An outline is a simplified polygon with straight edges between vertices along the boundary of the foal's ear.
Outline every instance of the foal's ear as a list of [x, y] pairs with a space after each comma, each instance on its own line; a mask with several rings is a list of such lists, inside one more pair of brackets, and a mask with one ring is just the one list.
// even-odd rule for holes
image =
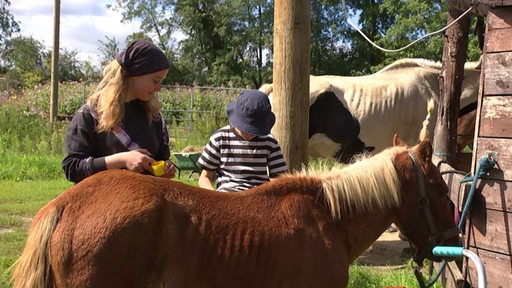
[[393, 146], [407, 146], [407, 144], [400, 138], [398, 134], [394, 134], [393, 139]]
[[428, 162], [432, 161], [433, 148], [429, 140], [424, 140], [418, 144], [416, 149], [417, 153], [421, 158], [423, 161]]

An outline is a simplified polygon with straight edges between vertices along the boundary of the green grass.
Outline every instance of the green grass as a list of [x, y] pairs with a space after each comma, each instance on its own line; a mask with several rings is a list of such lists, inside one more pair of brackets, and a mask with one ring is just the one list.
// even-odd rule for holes
[[7, 232], [0, 233], [0, 287], [9, 287], [7, 280], [9, 276], [6, 269], [10, 267], [21, 253], [27, 234], [28, 227], [32, 217], [39, 209], [66, 189], [73, 185], [64, 179], [59, 180], [48, 180], [26, 181], [21, 182], [13, 181], [0, 181], [0, 229]]
[[[413, 271], [409, 264], [406, 268], [395, 269], [391, 268], [387, 269], [381, 269], [377, 270], [371, 266], [367, 266], [354, 264], [350, 266], [349, 275], [349, 281], [348, 288], [356, 288], [360, 287], [367, 288], [375, 288], [399, 286], [408, 287], [418, 287], [419, 285], [413, 273]], [[439, 280], [430, 288], [443, 288]], [[428, 278], [425, 274], [423, 278]]]

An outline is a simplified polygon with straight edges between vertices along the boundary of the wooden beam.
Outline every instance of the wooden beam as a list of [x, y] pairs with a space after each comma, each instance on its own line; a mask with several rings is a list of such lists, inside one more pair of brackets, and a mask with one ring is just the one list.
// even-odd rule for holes
[[[435, 127], [434, 150], [444, 156], [440, 156], [452, 166], [456, 167], [457, 130], [457, 120], [460, 107], [460, 100], [464, 70], [464, 66], [467, 54], [467, 48], [470, 19], [470, 14], [466, 14], [463, 18], [446, 30], [443, 57], [443, 63], [439, 80], [439, 85], [440, 91], [438, 104], [437, 123]], [[451, 23], [463, 13], [455, 8], [450, 8], [447, 23]]]
[[58, 111], [58, 97], [59, 75], [59, 58], [60, 20], [60, 0], [54, 0], [54, 10], [53, 8], [54, 16], [54, 28], [52, 53], [51, 78], [51, 86], [50, 109], [50, 121], [52, 122], [56, 120]]
[[301, 169], [303, 165], [307, 165], [308, 157], [309, 101], [310, 32], [311, 12], [311, 0], [275, 0], [274, 5], [274, 52], [273, 75], [273, 92], [272, 103], [273, 111], [276, 115], [276, 124], [272, 131], [280, 143], [283, 154], [290, 170]]

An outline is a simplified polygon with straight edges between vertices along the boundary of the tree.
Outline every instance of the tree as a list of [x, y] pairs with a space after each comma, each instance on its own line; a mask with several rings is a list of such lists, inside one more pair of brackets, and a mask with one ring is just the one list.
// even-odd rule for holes
[[[123, 21], [141, 20], [141, 35], [150, 36], [164, 51], [171, 61], [171, 67], [166, 83], [224, 85], [230, 83], [236, 86], [258, 87], [263, 83], [272, 81], [273, 9], [273, 1], [267, 0], [250, 1], [246, 0], [115, 0], [114, 4], [107, 6], [122, 12]], [[443, 43], [442, 34], [430, 37], [412, 46], [403, 52], [393, 53], [386, 53], [372, 46], [348, 24], [344, 16], [340, 2], [335, 0], [311, 0], [312, 21], [311, 26], [311, 74], [359, 75], [371, 73], [399, 58], [410, 57], [418, 57], [436, 60], [441, 60]], [[441, 0], [426, 1], [420, 0], [402, 1], [386, 0], [347, 0], [349, 16], [357, 21], [361, 29], [371, 40], [388, 49], [400, 48], [428, 32], [434, 31], [446, 25], [447, 9], [445, 1]], [[473, 57], [478, 54], [476, 41], [470, 40], [469, 54]], [[177, 31], [185, 36], [179, 42], [171, 36]]]
[[174, 12], [174, 4], [172, 0], [146, 0], [142, 1], [132, 0], [115, 0], [113, 4], [106, 6], [116, 11], [121, 11], [123, 21], [131, 21], [135, 19], [141, 19], [141, 31], [150, 35], [152, 34], [156, 36], [157, 42], [156, 44], [167, 53], [171, 52], [172, 46], [172, 35], [176, 30]]
[[149, 36], [144, 33], [145, 32], [139, 31], [141, 32], [135, 32], [127, 36], [126, 40], [125, 41], [125, 45], [127, 46], [134, 41], [138, 40], [142, 40], [153, 41]]
[[[62, 47], [59, 52], [60, 53], [59, 60], [59, 78], [61, 82], [70, 81], [80, 81], [84, 80], [84, 76], [83, 70], [85, 65], [80, 61], [77, 58], [78, 51], [74, 50], [68, 50]], [[51, 56], [47, 59], [51, 60]]]
[[271, 61], [265, 54], [272, 50], [272, 29], [273, 9], [271, 1], [253, 1], [245, 0], [241, 1], [231, 0], [227, 1], [211, 0], [179, 0], [176, 5], [176, 13], [179, 17], [179, 26], [188, 37], [181, 42], [181, 52], [180, 57], [198, 77], [195, 82], [221, 85], [231, 82], [238, 86], [244, 86], [257, 87], [270, 76]]
[[29, 87], [49, 79], [49, 73], [45, 76], [44, 57], [44, 44], [32, 37], [20, 36], [5, 41], [5, 46], [3, 51], [0, 51], [1, 57], [4, 61], [4, 64], [8, 71], [7, 72], [8, 77], [14, 81], [21, 82], [23, 87]]
[[101, 77], [101, 72], [90, 60], [86, 60], [82, 62], [82, 64], [81, 71], [84, 76], [83, 80], [90, 81], [95, 81], [100, 79]]
[[[5, 49], [5, 43], [6, 39], [10, 37], [14, 34], [20, 32], [19, 24], [15, 20], [13, 16], [11, 15], [9, 10], [7, 9], [10, 4], [9, 0], [0, 0], [0, 51]], [[3, 58], [4, 57], [0, 57], [0, 75], [5, 74], [7, 70], [6, 64]], [[2, 53], [0, 52], [1, 56]]]
[[[5, 49], [0, 52], [0, 56], [4, 62], [7, 70], [6, 75], [14, 81], [21, 83], [22, 86], [29, 87], [42, 83], [44, 83], [50, 79], [51, 63], [51, 51], [46, 49], [43, 43], [30, 36], [19, 36], [7, 40], [5, 43]], [[84, 78], [83, 65], [77, 58], [78, 51], [74, 50], [60, 49], [59, 74], [60, 81], [79, 81]]]
[[[393, 48], [400, 48], [428, 33], [438, 30], [447, 24], [447, 12], [448, 8], [445, 1], [441, 0], [435, 0], [427, 2], [419, 0], [405, 1], [398, 1], [384, 0], [380, 9], [390, 15], [394, 15], [385, 36], [380, 42], [382, 45], [386, 45]], [[419, 57], [434, 60], [441, 60], [443, 47], [443, 33], [432, 36], [415, 44], [409, 49], [393, 54], [393, 59]]]
[[114, 37], [110, 38], [106, 35], [105, 36], [106, 41], [99, 40], [97, 41], [101, 44], [98, 48], [98, 49], [102, 54], [100, 57], [102, 67], [103, 66], [104, 66], [108, 63], [113, 60], [120, 50], [118, 41]]
[[[171, 63], [170, 71], [163, 83], [170, 84], [168, 83], [180, 82], [181, 75], [179, 65], [176, 60], [176, 52], [178, 49], [178, 45], [171, 36], [178, 30], [176, 23], [176, 17], [174, 12], [175, 8], [174, 0], [146, 0], [142, 1], [134, 0], [115, 0], [113, 4], [106, 6], [116, 11], [121, 11], [123, 21], [128, 22], [136, 19], [141, 20], [140, 32], [129, 36], [126, 40], [127, 43], [137, 39], [157, 40], [155, 44], [161, 48], [169, 59]], [[145, 38], [138, 38], [142, 36]]]
[[348, 25], [343, 17], [341, 3], [340, 1], [324, 0], [313, 0], [311, 3], [311, 36], [310, 40], [311, 52], [310, 70], [313, 75], [331, 74], [336, 75], [347, 75], [350, 71], [350, 66], [347, 62], [347, 48], [350, 43], [343, 33], [348, 29]]
[[14, 34], [20, 32], [19, 24], [15, 20], [13, 16], [7, 8], [11, 5], [9, 0], [0, 0], [0, 43], [3, 43], [6, 39], [10, 37]]

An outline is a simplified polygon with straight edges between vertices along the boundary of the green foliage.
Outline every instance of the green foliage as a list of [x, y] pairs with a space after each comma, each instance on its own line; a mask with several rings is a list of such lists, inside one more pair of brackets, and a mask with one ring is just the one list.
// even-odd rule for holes
[[[56, 121], [52, 123], [49, 120], [49, 107], [50, 98], [49, 85], [39, 85], [35, 88], [26, 90], [11, 94], [5, 92], [0, 95], [0, 123], [0, 155], [0, 179], [7, 179], [19, 181], [30, 179], [53, 179], [62, 177], [63, 173], [60, 164], [64, 154], [64, 145], [65, 131], [68, 122]], [[85, 87], [81, 84], [74, 82], [60, 85], [60, 95], [58, 109], [59, 115], [72, 115], [83, 103], [83, 95], [85, 88], [93, 89], [92, 85]]]
[[342, 12], [341, 1], [317, 0], [311, 1], [311, 28], [310, 47], [311, 51], [310, 68], [311, 74], [316, 75], [330, 74], [335, 75], [348, 75], [350, 72], [349, 65], [347, 65], [347, 47], [351, 45], [348, 40], [344, 35], [348, 28], [348, 24], [345, 20]]
[[6, 41], [4, 49], [0, 53], [5, 65], [8, 70], [7, 75], [8, 77], [22, 82], [25, 87], [35, 86], [42, 81], [46, 80], [45, 76], [43, 52], [44, 52], [44, 47], [43, 43], [31, 37], [19, 36]]
[[[6, 40], [4, 49], [0, 50], [0, 58], [3, 60], [1, 64], [5, 66], [6, 72], [6, 77], [25, 88], [29, 88], [49, 82], [51, 75], [51, 51], [46, 49], [43, 43], [30, 36], [20, 36]], [[59, 82], [74, 81], [80, 81], [87, 77], [94, 79], [98, 77], [98, 71], [87, 62], [81, 62], [77, 60], [78, 51], [62, 48], [59, 52]]]
[[10, 0], [0, 0], [0, 48], [2, 48], [2, 44], [5, 39], [20, 31], [19, 24], [14, 18], [8, 9], [8, 6], [10, 6]]
[[[147, 1], [133, 0], [114, 0], [107, 8], [120, 12], [124, 22], [136, 20], [141, 22], [140, 30], [124, 39], [125, 44], [136, 39], [148, 39], [150, 34], [157, 45], [164, 50], [171, 63], [170, 71], [163, 83], [170, 84], [229, 86], [255, 88], [272, 81], [272, 68], [274, 7], [273, 1], [229, 0], [151, 0]], [[328, 74], [337, 75], [362, 75], [372, 73], [399, 58], [424, 58], [432, 60], [441, 60], [444, 42], [442, 33], [420, 41], [404, 51], [395, 53], [386, 53], [372, 46], [350, 26], [344, 16], [340, 1], [328, 0], [312, 0], [311, 4], [310, 73], [316, 75]], [[448, 8], [446, 1], [438, 0], [430, 1], [416, 0], [406, 1], [384, 0], [347, 0], [347, 9], [350, 16], [368, 37], [382, 47], [389, 49], [401, 48], [427, 33], [438, 30], [446, 25]], [[0, 75], [4, 71], [11, 80], [27, 87], [47, 82], [50, 76], [50, 52], [39, 42], [30, 37], [14, 37], [5, 42], [5, 49], [0, 49], [1, 62]], [[82, 79], [98, 79], [100, 69], [95, 69], [90, 62], [81, 62], [76, 59], [77, 51], [60, 50], [59, 76], [61, 81], [78, 81]], [[106, 37], [106, 41], [98, 40], [103, 63], [110, 61], [120, 48], [116, 39]], [[480, 52], [476, 35], [470, 34], [467, 60], [475, 61], [479, 58]], [[0, 25], [4, 16], [9, 15], [4, 8], [4, 14], [0, 9]], [[178, 40], [172, 36], [177, 32], [183, 36]], [[11, 22], [11, 29], [16, 26]]]
[[[78, 81], [84, 80], [85, 75], [84, 64], [77, 60], [78, 51], [74, 50], [69, 50], [62, 47], [59, 52], [59, 82]], [[50, 75], [51, 67], [51, 53], [47, 51], [46, 55], [45, 60], [47, 66], [45, 71], [48, 75], [48, 79], [52, 76]]]
[[147, 0], [143, 1], [123, 0], [116, 0], [111, 4], [107, 5], [108, 8], [121, 12], [123, 21], [127, 22], [136, 19], [142, 21], [141, 28], [142, 32], [147, 33], [142, 35], [156, 34], [157, 42], [156, 44], [165, 51], [169, 58], [173, 61], [175, 54], [172, 49], [176, 48], [173, 46], [172, 33], [176, 31], [176, 17], [174, 14], [174, 1], [162, 0]]
[[[410, 265], [405, 265], [405, 268], [393, 268], [389, 267], [388, 269], [376, 269], [371, 266], [367, 266], [355, 264], [350, 266], [349, 275], [349, 282], [347, 288], [375, 288], [399, 286], [408, 287], [418, 287], [418, 283], [413, 273], [413, 271]], [[435, 288], [441, 288], [442, 286], [438, 280], [432, 287]]]
[[[64, 176], [60, 164], [65, 154], [64, 148], [65, 132], [68, 121], [61, 121], [49, 122], [49, 115], [50, 89], [49, 85], [38, 85], [37, 87], [10, 94], [6, 92], [0, 95], [0, 123], [0, 155], [0, 179], [6, 179], [20, 181], [31, 179], [56, 179]], [[227, 103], [235, 99], [242, 89], [234, 88], [191, 87], [176, 86], [178, 87], [164, 87], [159, 95], [163, 111], [167, 121], [173, 151], [180, 151], [188, 146], [203, 147], [214, 130], [228, 124], [226, 112]], [[90, 82], [69, 82], [59, 85], [58, 115], [72, 116], [86, 100], [96, 87], [96, 83]]]
[[[395, 15], [391, 26], [387, 29], [386, 34], [380, 43], [392, 49], [400, 48], [406, 45], [429, 32], [432, 32], [444, 27], [447, 21], [447, 8], [446, 1], [439, 0], [427, 2], [419, 0], [407, 1], [400, 1], [384, 0], [380, 10], [391, 15]], [[419, 42], [409, 49], [402, 52], [394, 53], [393, 59], [419, 57], [434, 60], [441, 60], [443, 45], [443, 34], [441, 33]]]
[[105, 41], [99, 40], [98, 41], [100, 45], [98, 49], [102, 54], [101, 57], [101, 62], [102, 66], [106, 65], [115, 58], [115, 56], [119, 53], [121, 49], [120, 49], [118, 41], [114, 37], [110, 38], [106, 35], [105, 36]]
[[231, 88], [197, 87], [173, 86], [171, 87], [165, 87], [159, 94], [163, 112], [167, 122], [173, 151], [180, 151], [188, 146], [196, 146], [201, 147], [205, 145], [210, 135], [219, 128], [228, 124], [226, 109], [228, 103], [236, 98], [242, 89]]
[[182, 46], [181, 58], [187, 70], [192, 71], [191, 76], [195, 78], [189, 80], [201, 85], [208, 83], [216, 85], [225, 85], [229, 83], [239, 87], [258, 87], [265, 81], [264, 77], [268, 75], [265, 71], [270, 60], [264, 56], [265, 50], [271, 50], [272, 44], [270, 35], [272, 34], [273, 9], [271, 1], [262, 1], [236, 0], [224, 1], [212, 0], [208, 1], [188, 0], [177, 1], [175, 9], [176, 13], [179, 17], [180, 28], [189, 36], [181, 42]]

